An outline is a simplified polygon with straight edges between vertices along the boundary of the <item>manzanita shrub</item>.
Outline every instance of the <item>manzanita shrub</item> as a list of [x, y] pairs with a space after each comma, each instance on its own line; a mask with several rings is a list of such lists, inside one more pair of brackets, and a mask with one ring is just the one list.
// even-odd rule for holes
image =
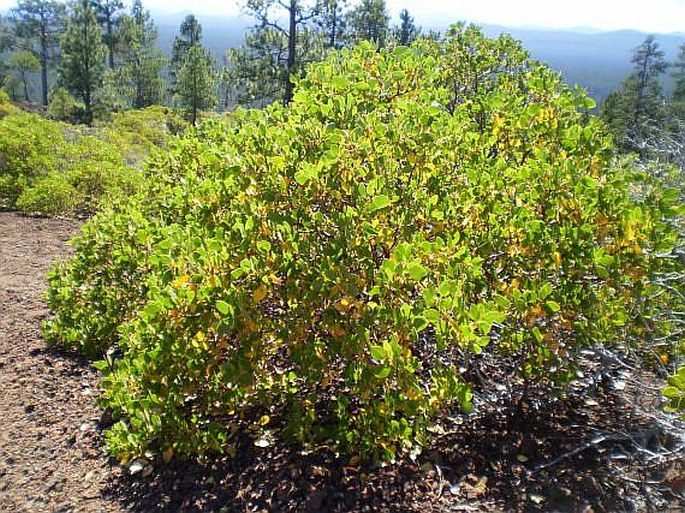
[[141, 186], [142, 174], [139, 169], [142, 163], [152, 151], [165, 146], [171, 130], [181, 127], [175, 115], [159, 106], [112, 115], [112, 121], [94, 128], [72, 125], [47, 119], [32, 113], [22, 112], [15, 108], [3, 116], [3, 99], [0, 95], [0, 206], [15, 208], [25, 213], [50, 216], [63, 215], [90, 215], [98, 209], [101, 203], [116, 197], [133, 195]]
[[229, 450], [237, 434], [257, 431], [260, 445], [283, 439], [291, 443], [327, 445], [337, 451], [385, 459], [398, 457], [427, 442], [427, 428], [442, 409], [472, 410], [471, 369], [485, 353], [520, 360], [519, 375], [528, 382], [564, 383], [570, 378], [578, 351], [587, 345], [625, 340], [636, 325], [641, 288], [654, 263], [655, 242], [668, 244], [668, 225], [654, 206], [639, 203], [630, 189], [632, 176], [612, 163], [612, 148], [603, 126], [586, 112], [595, 102], [562, 84], [557, 74], [532, 61], [512, 38], [486, 39], [478, 29], [456, 26], [442, 43], [424, 41], [380, 52], [368, 44], [337, 53], [307, 70], [290, 105], [235, 113], [226, 122], [209, 121], [148, 164], [145, 191], [96, 215], [74, 241], [75, 257], [51, 271], [48, 301], [54, 313], [44, 329], [49, 341], [102, 357], [104, 403], [117, 420], [107, 435], [108, 448], [124, 461], [157, 450], [166, 457]]

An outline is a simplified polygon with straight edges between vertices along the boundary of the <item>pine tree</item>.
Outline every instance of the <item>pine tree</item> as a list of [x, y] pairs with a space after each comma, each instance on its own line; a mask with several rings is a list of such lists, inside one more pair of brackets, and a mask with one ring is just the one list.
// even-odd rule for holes
[[124, 6], [122, 0], [92, 0], [93, 7], [96, 13], [97, 19], [101, 26], [103, 34], [103, 41], [108, 50], [108, 64], [110, 69], [115, 69], [115, 55], [116, 49], [119, 39], [119, 31], [121, 20], [122, 11]]
[[[248, 0], [246, 7], [259, 23], [245, 35], [245, 46], [231, 50], [227, 53], [227, 76], [233, 77], [234, 86], [246, 102], [260, 106], [279, 100], [286, 104], [292, 100], [294, 89], [292, 77], [298, 74], [309, 61], [322, 59], [323, 55], [323, 39], [319, 31], [314, 30], [315, 21], [320, 12], [320, 3], [305, 3], [300, 0], [289, 0], [285, 2], [274, 0]], [[287, 23], [280, 23], [280, 19], [286, 19]]]
[[633, 120], [636, 125], [644, 117], [650, 120], [657, 120], [659, 107], [663, 104], [663, 92], [659, 79], [667, 70], [668, 64], [665, 60], [663, 51], [659, 49], [659, 45], [650, 34], [641, 45], [636, 48], [631, 61], [634, 65], [634, 71], [629, 80], [628, 86], [634, 89], [635, 101], [634, 116]]
[[409, 46], [420, 36], [421, 30], [415, 25], [414, 18], [409, 13], [407, 9], [403, 9], [400, 13], [400, 26], [395, 29], [395, 37], [399, 45], [404, 46]]
[[16, 35], [25, 41], [27, 49], [33, 49], [38, 56], [41, 66], [41, 99], [44, 106], [48, 106], [48, 70], [64, 29], [65, 5], [61, 2], [50, 0], [20, 0], [17, 6], [10, 13], [15, 26]]
[[3, 53], [11, 48], [14, 44], [13, 37], [12, 33], [5, 19], [0, 15], [0, 87], [4, 85], [6, 64], [2, 59]]
[[157, 46], [158, 33], [148, 11], [143, 8], [141, 0], [134, 0], [130, 15], [122, 16], [120, 40], [121, 65], [118, 70], [122, 95], [128, 99], [130, 105], [135, 108], [143, 108], [151, 105], [162, 104], [164, 99], [164, 84], [163, 70], [166, 60]]
[[172, 95], [175, 91], [177, 76], [181, 66], [185, 63], [185, 55], [189, 49], [193, 46], [201, 44], [202, 40], [202, 26], [193, 14], [188, 14], [181, 24], [179, 34], [175, 36], [173, 44], [169, 70]]
[[675, 83], [672, 98], [674, 101], [685, 102], [685, 43], [679, 47], [679, 54], [677, 60], [670, 65], [673, 70], [672, 75], [675, 79]]
[[184, 60], [178, 72], [177, 79], [177, 92], [174, 98], [175, 102], [183, 111], [187, 120], [195, 126], [199, 112], [215, 106], [217, 102], [216, 89], [216, 74], [213, 59], [210, 53], [199, 45], [195, 44], [188, 48], [185, 54]]
[[347, 33], [347, 42], [351, 45], [355, 45], [362, 41], [369, 41], [374, 43], [379, 49], [385, 47], [390, 34], [390, 16], [386, 7], [385, 0], [363, 0], [358, 6], [349, 11], [346, 17]]
[[664, 125], [666, 112], [662, 86], [660, 80], [662, 75], [666, 72], [668, 65], [664, 58], [664, 52], [660, 50], [658, 44], [653, 36], [648, 36], [642, 44], [635, 48], [631, 61], [633, 65], [633, 71], [624, 81], [619, 90], [609, 94], [602, 107], [601, 116], [612, 130], [616, 143], [626, 151], [633, 151], [642, 152], [643, 142], [648, 138], [655, 128]]
[[106, 48], [102, 41], [101, 32], [93, 7], [89, 0], [78, 0], [71, 5], [71, 11], [68, 18], [66, 31], [62, 40], [62, 64], [60, 70], [61, 79], [65, 86], [74, 94], [82, 99], [85, 107], [85, 122], [91, 125], [93, 118], [93, 102], [94, 94], [101, 83], [105, 67]]
[[347, 0], [324, 0], [320, 8], [321, 12], [319, 17], [317, 23], [323, 35], [326, 48], [334, 48], [339, 49], [342, 45], [342, 37], [345, 31], [345, 10], [347, 6]]

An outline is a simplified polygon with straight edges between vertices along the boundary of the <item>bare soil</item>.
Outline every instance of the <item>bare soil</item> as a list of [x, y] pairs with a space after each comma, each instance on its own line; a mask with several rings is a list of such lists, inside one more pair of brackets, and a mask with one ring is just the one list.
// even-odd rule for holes
[[664, 419], [649, 413], [659, 398], [653, 375], [629, 375], [620, 361], [587, 359], [586, 378], [578, 380], [566, 395], [555, 400], [544, 390], [515, 405], [500, 402], [479, 416], [468, 417], [446, 412], [434, 444], [415, 460], [380, 468], [337, 457], [326, 450], [311, 453], [280, 447], [257, 447], [246, 433], [234, 454], [188, 461], [151, 461], [153, 473], [133, 476], [105, 454], [102, 433], [109, 421], [97, 405], [98, 376], [88, 361], [70, 353], [46, 347], [41, 337], [41, 321], [48, 313], [42, 299], [47, 272], [56, 259], [69, 257], [68, 239], [78, 231], [79, 222], [25, 217], [9, 212], [0, 212], [0, 512], [91, 512], [214, 511], [218, 512], [273, 511], [390, 511], [427, 512], [449, 511], [676, 512], [685, 511], [685, 456], [680, 423], [664, 428]]

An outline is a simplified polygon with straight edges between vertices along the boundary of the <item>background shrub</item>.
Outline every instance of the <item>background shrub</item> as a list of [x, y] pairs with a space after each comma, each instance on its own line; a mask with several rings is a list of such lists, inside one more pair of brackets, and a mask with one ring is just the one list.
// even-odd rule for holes
[[[179, 126], [176, 116], [162, 107], [114, 114], [111, 122], [93, 129], [45, 119], [37, 115], [15, 111], [0, 120], [0, 205], [19, 209], [26, 213], [44, 215], [90, 215], [98, 209], [103, 199], [109, 199], [135, 194], [141, 186], [142, 176], [140, 167], [151, 152], [165, 145], [171, 131], [170, 124], [175, 131]], [[56, 110], [70, 102], [61, 97], [58, 89], [53, 105]], [[63, 116], [53, 112], [52, 116], [69, 118], [71, 114]]]

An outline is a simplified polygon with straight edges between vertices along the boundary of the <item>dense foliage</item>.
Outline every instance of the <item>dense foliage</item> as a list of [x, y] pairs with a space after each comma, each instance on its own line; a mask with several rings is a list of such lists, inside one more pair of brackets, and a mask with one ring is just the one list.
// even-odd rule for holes
[[236, 112], [227, 122], [207, 122], [152, 161], [146, 171], [145, 191], [96, 215], [74, 242], [75, 258], [52, 271], [47, 301], [55, 313], [44, 328], [50, 342], [102, 355], [104, 402], [117, 421], [106, 437], [110, 450], [125, 462], [148, 451], [185, 455], [210, 451], [229, 451], [237, 431], [257, 430], [258, 445], [280, 438], [304, 444], [321, 443], [347, 452], [390, 459], [425, 443], [428, 427], [441, 410], [457, 407], [470, 412], [478, 367], [485, 355], [513, 362], [523, 383], [563, 385], [572, 375], [579, 350], [590, 345], [628, 341], [641, 330], [641, 299], [647, 277], [661, 261], [654, 256], [674, 243], [667, 217], [672, 214], [673, 196], [655, 187], [646, 195], [634, 195], [633, 181], [644, 176], [630, 167], [612, 166], [612, 149], [603, 125], [585, 111], [595, 105], [578, 90], [569, 90], [552, 71], [529, 60], [519, 45], [508, 37], [488, 41], [477, 29], [455, 27], [444, 43], [422, 41], [409, 48], [377, 51], [370, 43], [331, 55], [324, 63], [310, 67], [288, 107], [274, 105], [263, 111]]
[[[139, 167], [153, 149], [165, 145], [171, 127], [178, 130], [183, 123], [163, 108], [151, 108], [140, 111], [131, 111], [115, 115], [110, 123], [91, 129], [81, 128], [43, 118], [37, 115], [14, 110], [0, 120], [0, 206], [17, 208], [25, 213], [45, 215], [91, 215], [98, 207], [102, 199], [134, 194], [141, 186], [142, 174]], [[5, 108], [0, 102], [0, 112]]]

